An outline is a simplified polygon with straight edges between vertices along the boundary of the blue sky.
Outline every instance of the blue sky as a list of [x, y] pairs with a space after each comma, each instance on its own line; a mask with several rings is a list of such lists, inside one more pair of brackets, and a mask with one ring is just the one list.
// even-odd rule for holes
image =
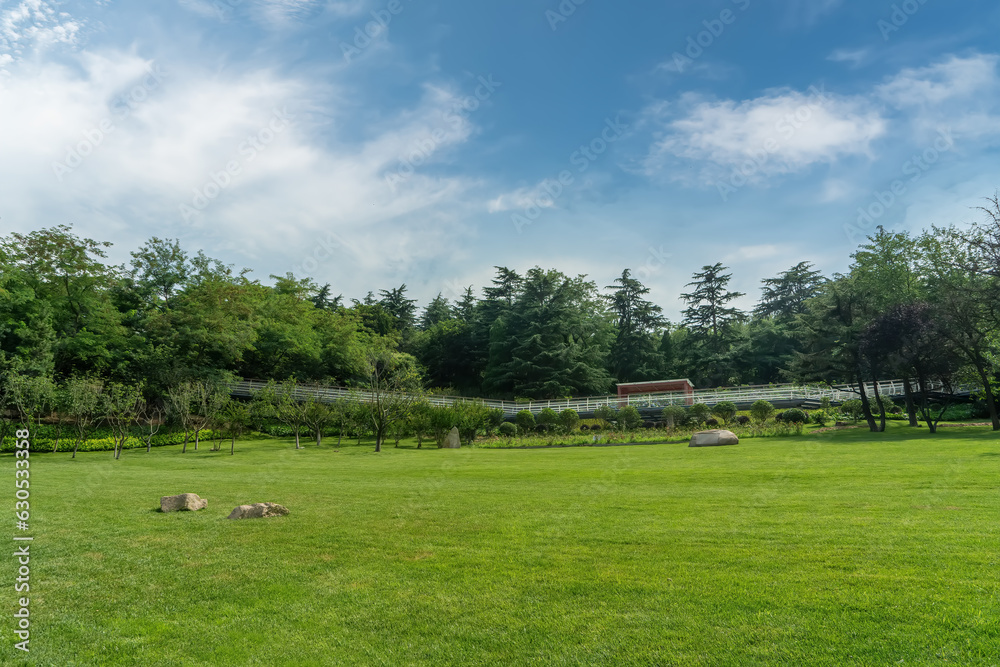
[[977, 219], [973, 208], [1000, 186], [1000, 6], [984, 1], [729, 0], [692, 2], [373, 0], [179, 0], [172, 2], [0, 0], [0, 225], [5, 233], [69, 222], [81, 234], [116, 242], [110, 258], [119, 263], [148, 236], [180, 238], [185, 246], [255, 270], [257, 279], [293, 271], [352, 297], [405, 283], [422, 302], [439, 292], [456, 299], [464, 286], [487, 284], [495, 264], [525, 270], [535, 265], [589, 275], [602, 286], [630, 267], [676, 322], [684, 283], [703, 265], [721, 261], [730, 266], [748, 307], [759, 294], [759, 281], [805, 259], [828, 273], [845, 269], [857, 240], [877, 225], [910, 230]]

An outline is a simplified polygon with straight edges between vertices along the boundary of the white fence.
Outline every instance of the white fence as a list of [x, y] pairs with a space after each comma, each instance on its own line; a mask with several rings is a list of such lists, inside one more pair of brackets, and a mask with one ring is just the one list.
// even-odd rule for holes
[[[682, 392], [662, 392], [646, 394], [635, 394], [622, 397], [614, 395], [523, 402], [430, 395], [424, 398], [432, 405], [448, 406], [458, 401], [474, 401], [492, 408], [499, 408], [509, 416], [526, 409], [536, 414], [547, 407], [557, 411], [572, 409], [580, 413], [590, 413], [602, 406], [609, 405], [617, 408], [629, 404], [641, 409], [653, 409], [673, 405], [690, 405], [694, 403], [703, 403], [711, 406], [724, 401], [730, 401], [739, 405], [748, 405], [758, 400], [766, 400], [773, 403], [819, 401], [827, 396], [835, 404], [860, 397], [857, 389], [849, 385], [825, 386], [780, 385], [755, 386], [694, 390], [693, 395]], [[304, 398], [312, 395], [325, 402], [346, 399], [363, 401], [371, 398], [371, 394], [364, 391], [317, 385], [302, 384], [297, 387], [295, 395]], [[233, 385], [232, 395], [249, 397], [268, 385], [262, 381], [244, 381]], [[904, 393], [902, 380], [878, 382], [878, 393], [884, 396], [897, 397]], [[980, 388], [968, 385], [954, 388], [955, 394], [966, 395]], [[928, 391], [943, 391], [944, 387], [940, 382], [928, 387]], [[865, 389], [869, 397], [874, 397], [876, 387], [869, 383]]]

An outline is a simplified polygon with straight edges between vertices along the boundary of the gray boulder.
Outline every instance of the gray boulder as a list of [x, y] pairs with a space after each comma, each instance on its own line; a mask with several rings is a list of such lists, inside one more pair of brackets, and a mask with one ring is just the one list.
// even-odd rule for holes
[[442, 446], [442, 448], [453, 449], [458, 449], [461, 447], [461, 443], [459, 431], [457, 427], [453, 427], [453, 428], [446, 437]]
[[165, 513], [175, 511], [195, 511], [203, 509], [207, 507], [207, 499], [200, 498], [197, 494], [186, 493], [177, 495], [161, 497], [160, 503], [161, 507], [161, 512]]
[[264, 518], [288, 515], [290, 510], [278, 504], [267, 502], [248, 505], [242, 505], [235, 508], [227, 518], [232, 519]]
[[696, 433], [692, 436], [689, 447], [709, 447], [735, 445], [739, 444], [739, 439], [733, 432], [726, 430], [710, 430]]

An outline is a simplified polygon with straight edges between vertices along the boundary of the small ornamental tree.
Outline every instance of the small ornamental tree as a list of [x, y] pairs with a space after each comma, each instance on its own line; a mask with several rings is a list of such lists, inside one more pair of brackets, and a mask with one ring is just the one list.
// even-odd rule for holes
[[251, 421], [251, 409], [246, 403], [236, 400], [232, 400], [226, 405], [221, 414], [219, 420], [226, 430], [228, 430], [231, 438], [231, 455], [235, 454], [235, 442], [249, 426]]
[[662, 417], [667, 423], [668, 428], [675, 428], [684, 425], [688, 418], [687, 411], [683, 406], [677, 405], [670, 405], [662, 409]]
[[622, 429], [626, 431], [631, 431], [636, 429], [641, 425], [643, 421], [638, 409], [631, 405], [627, 405], [618, 411], [618, 420]]
[[411, 408], [409, 415], [409, 429], [417, 438], [418, 444], [417, 448], [422, 449], [423, 440], [429, 436], [432, 432], [432, 414], [433, 408], [424, 400], [416, 402]]
[[333, 421], [335, 415], [330, 405], [315, 399], [307, 402], [305, 406], [304, 417], [305, 423], [312, 432], [315, 437], [317, 447], [322, 445], [323, 432], [327, 425]]
[[704, 424], [711, 415], [711, 409], [706, 404], [697, 403], [689, 407], [688, 414], [691, 420], [697, 425]]
[[750, 413], [753, 420], [761, 424], [765, 423], [769, 419], [775, 414], [775, 408], [771, 403], [765, 400], [758, 400], [750, 407]]
[[575, 410], [567, 409], [559, 413], [559, 425], [565, 433], [570, 433], [576, 430], [576, 428], [580, 420], [579, 414]]
[[782, 413], [782, 421], [791, 424], [808, 424], [809, 418], [806, 412], [797, 408], [792, 408]]
[[544, 427], [546, 431], [550, 430], [558, 424], [559, 420], [558, 414], [552, 408], [544, 408], [539, 414], [536, 420], [537, 424]]
[[78, 377], [72, 377], [67, 382], [66, 388], [69, 395], [69, 412], [76, 430], [76, 436], [72, 458], [75, 458], [80, 444], [86, 441], [95, 422], [100, 417], [100, 408], [103, 385], [100, 380]]
[[737, 407], [733, 402], [727, 401], [723, 401], [712, 407], [711, 411], [713, 415], [722, 421], [724, 425], [728, 425], [731, 420], [736, 416]]
[[530, 433], [535, 428], [536, 422], [534, 415], [529, 410], [521, 410], [516, 417], [516, 423], [519, 430], [522, 434]]

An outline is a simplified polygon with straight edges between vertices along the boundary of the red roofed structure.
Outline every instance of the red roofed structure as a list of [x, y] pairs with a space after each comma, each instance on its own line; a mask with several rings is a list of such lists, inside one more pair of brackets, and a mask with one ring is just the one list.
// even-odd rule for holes
[[617, 385], [619, 398], [623, 398], [629, 395], [636, 394], [646, 394], [662, 392], [684, 392], [685, 396], [685, 405], [692, 405], [694, 401], [694, 386], [689, 379], [677, 379], [673, 380], [651, 381], [646, 382], [626, 383]]

